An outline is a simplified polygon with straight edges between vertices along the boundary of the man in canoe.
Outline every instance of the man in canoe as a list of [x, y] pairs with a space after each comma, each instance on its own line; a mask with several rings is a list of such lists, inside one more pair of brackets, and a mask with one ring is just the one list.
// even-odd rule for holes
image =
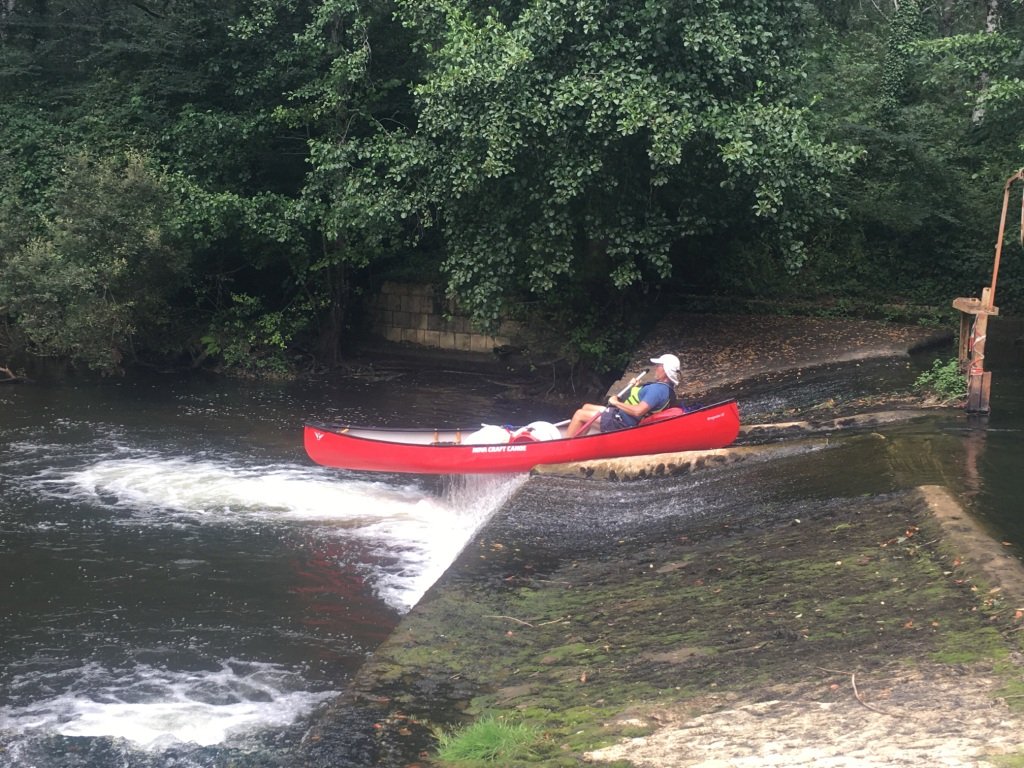
[[600, 432], [608, 432], [635, 426], [649, 413], [655, 413], [676, 404], [674, 385], [679, 384], [680, 362], [675, 354], [663, 354], [650, 360], [657, 365], [654, 374], [655, 380], [646, 384], [631, 387], [625, 401], [616, 395], [610, 397], [607, 406], [587, 403], [577, 410], [570, 421], [566, 431], [566, 438], [574, 437], [599, 417]]

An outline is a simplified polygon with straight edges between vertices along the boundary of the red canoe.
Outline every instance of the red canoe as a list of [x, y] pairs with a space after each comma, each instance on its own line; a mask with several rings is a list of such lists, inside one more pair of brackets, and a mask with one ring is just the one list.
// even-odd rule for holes
[[607, 433], [599, 433], [568, 439], [564, 438], [565, 425], [557, 425], [562, 438], [537, 441], [524, 434], [502, 443], [470, 444], [463, 442], [473, 430], [397, 429], [306, 425], [304, 432], [305, 449], [312, 460], [319, 464], [343, 469], [430, 474], [475, 474], [525, 472], [538, 465], [671, 452], [720, 448], [730, 445], [739, 433], [739, 414], [736, 402], [732, 400], [683, 413], [680, 409], [672, 409], [644, 420], [638, 427]]

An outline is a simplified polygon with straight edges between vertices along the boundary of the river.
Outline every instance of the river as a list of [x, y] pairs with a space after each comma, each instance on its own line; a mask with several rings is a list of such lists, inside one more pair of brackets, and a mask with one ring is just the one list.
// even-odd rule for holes
[[[473, 534], [527, 478], [523, 477], [454, 479], [339, 472], [311, 465], [301, 447], [301, 424], [310, 420], [431, 426], [453, 422], [519, 423], [563, 417], [502, 396], [505, 390], [480, 371], [416, 371], [398, 366], [344, 379], [273, 385], [193, 377], [151, 376], [112, 381], [5, 386], [0, 392], [0, 763], [11, 768], [196, 768], [286, 765], [317, 706], [342, 691], [353, 673], [453, 560]], [[999, 539], [1024, 545], [1024, 522], [1019, 514], [1024, 396], [1019, 355], [1008, 346], [1007, 365], [995, 368], [991, 416], [969, 418], [957, 411], [942, 412], [923, 424], [893, 427], [894, 443], [910, 447], [889, 463], [905, 467], [908, 482], [941, 482], [953, 486]], [[927, 360], [912, 363], [867, 363], [805, 379], [787, 390], [748, 391], [740, 407], [749, 419], [788, 403], [891, 385], [894, 376], [910, 382]], [[885, 492], [894, 482], [854, 471], [837, 483], [812, 476], [791, 478], [803, 496], [818, 482], [822, 495]]]

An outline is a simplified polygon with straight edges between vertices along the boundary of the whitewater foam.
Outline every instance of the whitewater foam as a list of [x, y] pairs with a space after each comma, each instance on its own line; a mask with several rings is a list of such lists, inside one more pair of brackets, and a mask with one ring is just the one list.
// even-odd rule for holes
[[[99, 547], [124, 528], [178, 530], [252, 528], [262, 535], [279, 527], [293, 541], [359, 540], [362, 546], [337, 550], [361, 552], [366, 562], [338, 564], [359, 569], [381, 601], [398, 612], [409, 611], [451, 563], [477, 530], [524, 480], [525, 476], [464, 478], [440, 490], [403, 475], [372, 477], [286, 463], [254, 464], [242, 457], [217, 459], [135, 451], [129, 455], [104, 443], [92, 454], [80, 445], [49, 463], [41, 455], [37, 471], [22, 478], [21, 490], [59, 503], [39, 505], [31, 524], [40, 531], [65, 527], [69, 508], [88, 525], [90, 546]], [[295, 722], [336, 691], [318, 691], [293, 667], [261, 662], [217, 661], [203, 645], [197, 647], [211, 671], [174, 670], [134, 659], [126, 664], [97, 659], [68, 668], [39, 667], [11, 682], [5, 707], [0, 710], [0, 733], [120, 738], [149, 751], [177, 743], [216, 745], [265, 728], [283, 727]], [[170, 561], [175, 569], [187, 569], [204, 562], [186, 556]], [[134, 563], [133, 573], [140, 573], [145, 564]]]
[[[192, 743], [202, 746], [223, 743], [235, 735], [261, 728], [288, 726], [312, 710], [320, 702], [338, 694], [333, 691], [311, 692], [303, 689], [306, 684], [297, 674], [278, 665], [230, 660], [223, 662], [219, 669], [206, 672], [177, 672], [144, 665], [116, 675], [92, 662], [73, 672], [79, 682], [64, 693], [34, 701], [29, 706], [0, 708], [0, 731], [43, 731], [73, 736], [122, 738], [143, 749], [160, 749], [175, 743]], [[15, 679], [13, 687], [26, 686], [28, 681]]]
[[78, 469], [46, 470], [37, 477], [39, 487], [47, 493], [128, 514], [123, 523], [139, 525], [235, 525], [253, 522], [287, 525], [317, 523], [321, 531], [368, 541], [381, 569], [373, 576], [378, 594], [391, 607], [404, 612], [413, 606], [453, 561], [470, 537], [525, 479], [525, 475], [456, 478], [439, 497], [405, 476], [371, 480], [319, 468], [282, 464], [247, 466], [205, 459], [147, 454], [130, 458], [102, 458]]

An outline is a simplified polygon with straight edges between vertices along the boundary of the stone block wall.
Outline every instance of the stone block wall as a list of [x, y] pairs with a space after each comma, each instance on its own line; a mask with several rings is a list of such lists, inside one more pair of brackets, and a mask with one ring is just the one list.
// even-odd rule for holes
[[497, 347], [511, 344], [518, 327], [511, 321], [504, 321], [496, 335], [482, 334], [473, 328], [467, 316], [463, 315], [440, 295], [430, 285], [388, 282], [383, 285], [378, 295], [369, 300], [368, 307], [371, 313], [371, 332], [388, 341], [409, 343], [425, 347], [457, 351], [490, 353]]

